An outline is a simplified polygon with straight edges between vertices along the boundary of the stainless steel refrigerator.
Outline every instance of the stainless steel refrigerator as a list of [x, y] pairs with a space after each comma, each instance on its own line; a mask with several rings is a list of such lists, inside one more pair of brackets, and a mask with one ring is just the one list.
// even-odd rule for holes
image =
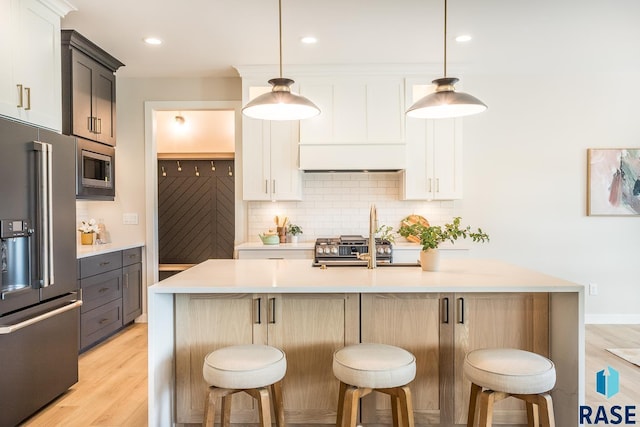
[[75, 179], [75, 140], [71, 137], [0, 118], [0, 392], [0, 426], [14, 426], [60, 395], [78, 381], [79, 298], [78, 293], [76, 262]]

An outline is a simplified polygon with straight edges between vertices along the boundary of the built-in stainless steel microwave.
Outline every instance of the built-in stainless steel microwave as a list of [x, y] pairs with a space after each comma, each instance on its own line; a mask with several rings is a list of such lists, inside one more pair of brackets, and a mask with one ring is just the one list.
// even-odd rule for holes
[[77, 153], [76, 173], [77, 177], [76, 188], [76, 198], [81, 199], [113, 200], [115, 195], [115, 149], [114, 147], [76, 137]]

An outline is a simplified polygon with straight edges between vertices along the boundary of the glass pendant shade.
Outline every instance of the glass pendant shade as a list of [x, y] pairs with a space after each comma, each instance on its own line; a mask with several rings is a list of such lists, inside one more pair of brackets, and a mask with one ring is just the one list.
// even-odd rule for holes
[[488, 108], [483, 102], [473, 96], [463, 92], [456, 92], [454, 86], [458, 79], [456, 78], [442, 78], [431, 81], [436, 85], [435, 91], [425, 96], [417, 101], [407, 110], [406, 115], [410, 117], [431, 119], [461, 117], [476, 114], [484, 111]]
[[295, 81], [285, 78], [275, 78], [268, 81], [272, 86], [272, 90], [257, 97], [248, 103], [242, 110], [244, 115], [251, 118], [265, 120], [299, 120], [309, 118], [320, 114], [320, 110], [313, 102], [302, 96], [291, 92], [290, 87]]

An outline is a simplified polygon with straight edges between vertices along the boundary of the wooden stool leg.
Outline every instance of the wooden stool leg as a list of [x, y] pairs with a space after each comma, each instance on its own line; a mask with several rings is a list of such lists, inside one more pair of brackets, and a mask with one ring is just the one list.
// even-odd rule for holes
[[411, 392], [409, 386], [404, 386], [399, 388], [399, 397], [401, 409], [402, 413], [403, 425], [407, 427], [414, 427], [414, 418], [412, 402], [412, 397]]
[[222, 397], [222, 401], [221, 424], [222, 427], [230, 427], [231, 406], [233, 394], [229, 394]]
[[202, 422], [203, 427], [214, 427], [215, 409], [215, 395], [212, 389], [207, 392], [205, 400], [204, 414], [203, 423]]
[[341, 424], [342, 427], [356, 427], [356, 422], [358, 409], [358, 405], [360, 397], [360, 389], [356, 387], [348, 385], [345, 390], [344, 409]]
[[[414, 419], [411, 393], [409, 385], [391, 388], [375, 389], [379, 392], [389, 395], [391, 398], [393, 420], [394, 426], [403, 426], [414, 427]], [[371, 389], [365, 389], [365, 394], [369, 392]]]
[[336, 426], [342, 426], [343, 419], [344, 413], [344, 405], [345, 393], [347, 385], [344, 383], [340, 381], [338, 401], [338, 407], [336, 421]]
[[271, 427], [271, 409], [270, 404], [269, 393], [268, 388], [264, 387], [259, 388], [243, 390], [258, 401], [258, 407], [260, 419], [260, 425], [263, 427]]
[[467, 427], [474, 427], [475, 416], [477, 404], [478, 395], [482, 390], [482, 388], [476, 384], [471, 383], [471, 387], [469, 404], [468, 413]]
[[493, 406], [495, 397], [493, 391], [489, 390], [486, 390], [479, 393], [479, 426], [482, 427], [491, 427], [492, 425]]
[[274, 413], [276, 420], [276, 427], [285, 427], [284, 407], [283, 403], [282, 394], [282, 381], [278, 381], [270, 386], [273, 400]]
[[552, 398], [548, 393], [541, 393], [543, 394], [525, 395], [514, 395], [514, 396], [527, 402], [527, 411], [529, 415], [529, 404], [533, 407], [535, 412], [536, 412], [533, 425], [529, 420], [529, 425], [538, 426], [539, 421], [543, 427], [555, 427], [555, 422]]
[[[220, 396], [222, 399], [222, 422], [224, 426], [225, 413], [226, 411], [226, 418], [229, 419], [231, 399], [230, 395], [239, 391], [239, 390], [228, 389], [211, 386], [209, 390], [208, 395], [205, 401], [204, 415], [203, 422], [203, 426], [212, 427], [214, 426], [215, 416], [215, 404]], [[228, 401], [228, 404], [224, 403]]]
[[538, 405], [539, 413], [542, 424], [543, 427], [555, 427], [555, 420], [553, 406], [552, 397], [547, 393], [538, 395]]
[[530, 402], [526, 402], [527, 417], [528, 423], [528, 427], [539, 427], [538, 409], [537, 405], [534, 404]]
[[399, 396], [390, 395], [392, 411], [392, 417], [393, 427], [398, 427], [402, 426], [403, 421], [402, 419], [402, 415], [400, 411], [401, 406]]

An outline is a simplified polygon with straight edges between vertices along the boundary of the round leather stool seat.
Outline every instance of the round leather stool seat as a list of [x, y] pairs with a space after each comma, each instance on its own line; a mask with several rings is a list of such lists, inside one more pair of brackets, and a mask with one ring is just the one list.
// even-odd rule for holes
[[279, 349], [265, 345], [256, 345], [250, 344], [225, 347], [209, 353], [205, 358], [203, 366], [203, 377], [208, 384], [219, 388], [232, 389], [251, 389], [269, 386], [283, 379], [287, 366], [285, 354]]
[[365, 343], [347, 346], [334, 352], [333, 371], [337, 379], [344, 383], [358, 387], [377, 389], [390, 388], [403, 386], [414, 380], [416, 373], [416, 363], [414, 355], [399, 347], [381, 344], [369, 344]]
[[513, 394], [538, 394], [547, 392], [554, 387], [556, 380], [556, 371], [553, 362], [543, 356], [527, 351], [516, 349], [494, 348], [490, 349], [481, 349], [472, 351], [467, 354], [464, 361], [464, 374], [471, 382], [487, 389]]

